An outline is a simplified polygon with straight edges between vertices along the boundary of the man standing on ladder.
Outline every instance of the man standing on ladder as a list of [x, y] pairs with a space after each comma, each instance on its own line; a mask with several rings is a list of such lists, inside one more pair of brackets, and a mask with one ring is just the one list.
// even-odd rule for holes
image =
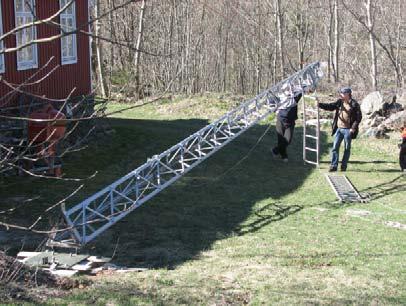
[[322, 109], [330, 111], [335, 111], [335, 114], [332, 126], [332, 134], [334, 137], [334, 141], [332, 151], [331, 165], [329, 171], [333, 172], [337, 171], [339, 158], [339, 149], [342, 141], [344, 140], [344, 152], [341, 164], [341, 171], [346, 171], [350, 155], [351, 145], [351, 141], [357, 137], [359, 124], [362, 119], [362, 115], [359, 103], [352, 98], [352, 91], [350, 87], [345, 87], [340, 89], [340, 99], [333, 103], [318, 103], [318, 106]]
[[292, 141], [295, 124], [295, 122], [298, 118], [297, 111], [298, 113], [297, 104], [301, 98], [303, 94], [302, 89], [291, 89], [287, 83], [285, 87], [281, 89], [284, 90], [284, 94], [280, 96], [281, 102], [278, 108], [277, 113], [276, 129], [277, 135], [277, 145], [270, 151], [274, 157], [280, 156], [284, 162], [288, 162], [287, 147]]

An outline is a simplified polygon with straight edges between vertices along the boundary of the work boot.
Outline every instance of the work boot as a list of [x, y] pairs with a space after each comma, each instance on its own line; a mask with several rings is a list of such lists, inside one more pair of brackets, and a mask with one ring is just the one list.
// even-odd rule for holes
[[340, 170], [343, 172], [346, 172], [346, 169], [348, 168], [344, 167], [341, 166]]
[[337, 167], [333, 166], [330, 166], [329, 171], [330, 172], [336, 172], [337, 171]]

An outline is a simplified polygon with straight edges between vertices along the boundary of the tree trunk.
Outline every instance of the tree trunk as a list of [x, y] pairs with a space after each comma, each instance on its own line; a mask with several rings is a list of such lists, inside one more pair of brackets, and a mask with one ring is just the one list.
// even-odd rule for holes
[[371, 75], [372, 87], [374, 91], [378, 91], [377, 72], [377, 63], [376, 48], [376, 44], [375, 39], [372, 33], [373, 33], [374, 27], [374, 18], [372, 10], [372, 0], [367, 0], [366, 4], [365, 2], [367, 13], [367, 23], [369, 30], [370, 52], [371, 50]]
[[402, 4], [402, 0], [399, 0], [398, 6], [397, 27], [397, 32], [396, 53], [396, 61], [398, 69], [396, 69], [395, 74], [395, 75], [397, 82], [397, 87], [398, 89], [403, 88], [405, 87], [405, 83], [404, 85], [405, 80], [403, 76], [402, 65], [402, 60], [401, 51], [405, 47], [401, 46], [403, 37], [402, 33], [402, 29], [405, 30], [405, 28], [403, 24], [403, 16], [402, 12], [404, 12], [404, 9]]
[[335, 74], [334, 76], [335, 82], [339, 82], [340, 78], [339, 69], [339, 59], [340, 39], [339, 27], [340, 25], [338, 13], [338, 0], [334, 0], [334, 32], [335, 30], [334, 36], [335, 40], [334, 53], [334, 66]]
[[306, 1], [306, 5], [305, 6], [302, 0], [297, 2], [295, 16], [295, 22], [296, 38], [298, 57], [298, 63], [301, 70], [304, 66], [304, 58], [305, 48], [309, 34], [309, 24], [306, 11], [309, 11], [309, 0]]
[[[116, 41], [117, 39], [115, 29], [115, 23], [116, 21], [114, 19], [112, 0], [108, 0], [108, 9], [110, 10], [108, 18], [109, 23], [109, 27], [110, 37], [111, 41]], [[116, 46], [112, 43], [110, 43], [110, 67], [108, 67], [109, 71], [109, 82], [108, 82], [111, 88], [111, 83], [113, 71], [113, 69], [115, 66], [115, 48]], [[117, 48], [121, 49], [121, 46], [117, 46]]]
[[331, 81], [331, 77], [335, 70], [333, 66], [334, 66], [333, 62], [333, 46], [332, 41], [334, 21], [334, 17], [331, 0], [329, 0], [329, 22], [327, 34], [328, 36], [327, 44], [328, 48], [328, 80], [329, 84]]
[[139, 19], [138, 31], [138, 35], [136, 44], [135, 61], [134, 59], [135, 71], [135, 83], [136, 89], [137, 99], [142, 99], [144, 96], [143, 89], [141, 85], [140, 78], [140, 62], [141, 54], [140, 50], [142, 41], [144, 25], [145, 4], [146, 2], [147, 1], [143, 0], [141, 4], [141, 9]]
[[262, 22], [260, 6], [260, 1], [258, 0], [257, 3], [258, 26], [257, 39], [257, 46], [256, 51], [257, 55], [256, 62], [256, 82], [257, 80], [256, 89], [257, 95], [261, 90], [261, 55], [260, 53], [261, 51], [259, 46], [261, 42], [261, 36]]
[[280, 69], [281, 77], [284, 78], [285, 74], [285, 62], [284, 47], [283, 26], [283, 18], [281, 10], [281, 0], [277, 0], [275, 1], [276, 7], [276, 21], [278, 36], [278, 44], [280, 59]]
[[98, 18], [100, 15], [100, 0], [97, 0], [94, 5], [95, 5], [94, 9], [96, 22], [95, 20], [95, 43], [97, 62], [97, 73], [98, 85], [100, 89], [100, 93], [103, 98], [106, 98], [107, 96], [106, 88], [103, 75], [104, 74], [103, 63], [103, 54], [101, 48], [101, 43], [100, 39], [97, 38], [100, 32], [100, 23]]

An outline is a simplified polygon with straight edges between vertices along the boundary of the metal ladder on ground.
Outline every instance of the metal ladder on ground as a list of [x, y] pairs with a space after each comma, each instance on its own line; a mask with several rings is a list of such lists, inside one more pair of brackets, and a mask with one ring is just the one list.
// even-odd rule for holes
[[196, 132], [167, 150], [147, 160], [144, 164], [78, 204], [68, 209], [61, 208], [66, 230], [56, 230], [54, 235], [48, 241], [48, 246], [75, 247], [84, 245], [91, 241], [140, 206], [169, 186], [213, 154], [261, 120], [277, 110], [281, 102], [279, 96], [287, 86], [300, 88], [303, 92], [308, 89], [315, 89], [323, 74], [320, 63], [316, 61], [252, 99], [247, 101], [224, 115], [219, 119]]
[[[318, 168], [320, 161], [320, 112], [318, 107], [312, 108], [305, 99], [313, 100], [317, 104], [317, 97], [311, 96], [304, 93], [302, 97], [303, 101], [303, 159], [305, 164], [309, 164], [316, 165]], [[308, 118], [312, 115], [312, 119]]]
[[345, 175], [338, 175], [326, 174], [326, 178], [340, 202], [360, 202], [364, 203], [368, 201], [368, 198], [362, 197], [354, 186], [350, 181]]

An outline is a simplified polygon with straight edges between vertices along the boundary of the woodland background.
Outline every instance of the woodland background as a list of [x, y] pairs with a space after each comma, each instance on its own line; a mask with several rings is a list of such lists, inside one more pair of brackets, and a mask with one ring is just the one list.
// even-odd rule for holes
[[254, 1], [230, 0], [210, 1], [206, 0], [132, 1], [127, 5], [122, 4], [126, 1], [108, 0], [95, 0], [92, 8], [95, 17], [102, 17], [94, 25], [94, 69], [99, 91], [102, 96], [109, 96], [120, 93], [141, 98], [145, 95], [168, 90], [175, 93], [195, 94], [209, 91], [254, 94], [266, 88], [310, 62], [323, 61], [328, 63], [327, 80], [331, 85], [350, 85], [359, 91], [380, 90], [395, 92], [404, 87], [405, 81], [404, 77], [406, 50], [406, 3], [402, 0], [364, 0], [360, 1], [340, 0], [294, 0], [290, 1], [276, 0]]

